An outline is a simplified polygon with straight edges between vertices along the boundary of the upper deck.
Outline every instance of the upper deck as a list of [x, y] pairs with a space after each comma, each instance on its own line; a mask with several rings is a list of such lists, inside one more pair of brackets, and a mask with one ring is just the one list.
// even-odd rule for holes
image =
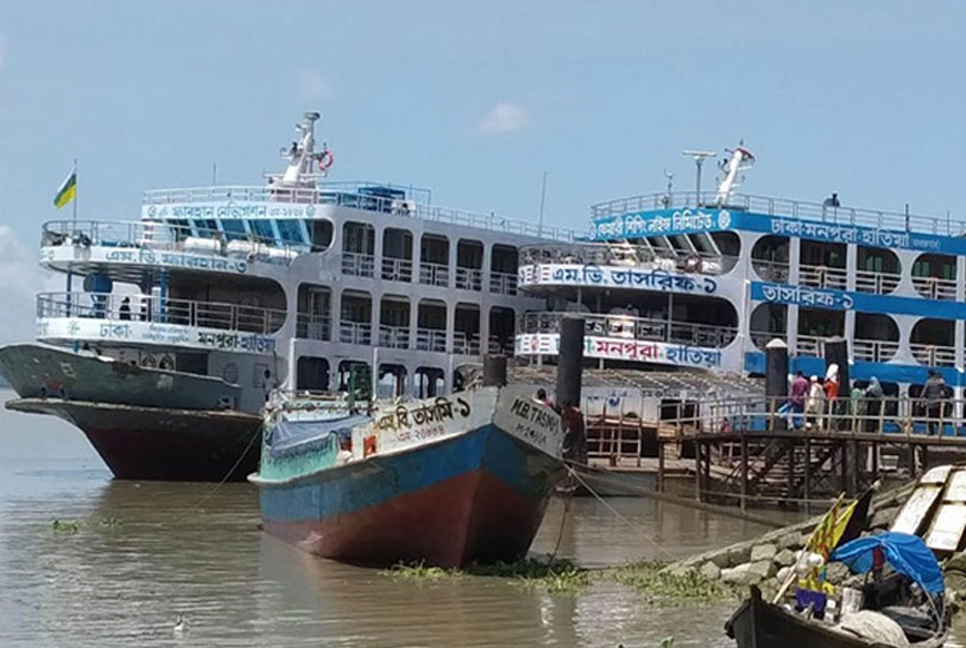
[[599, 241], [726, 230], [743, 230], [835, 242], [966, 255], [966, 221], [950, 216], [935, 216], [851, 207], [735, 193], [722, 205], [703, 201], [710, 195], [693, 192], [654, 193], [603, 202], [592, 206], [592, 223], [588, 238]]

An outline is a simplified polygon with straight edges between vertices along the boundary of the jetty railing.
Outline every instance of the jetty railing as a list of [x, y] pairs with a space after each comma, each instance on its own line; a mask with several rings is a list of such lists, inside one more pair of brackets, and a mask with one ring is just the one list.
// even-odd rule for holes
[[738, 262], [738, 257], [704, 252], [680, 253], [674, 250], [656, 248], [644, 245], [624, 244], [583, 243], [566, 245], [531, 245], [520, 248], [520, 265], [559, 264], [577, 264], [605, 266], [651, 266], [664, 270], [703, 274], [715, 276], [729, 273]]
[[[701, 324], [654, 318], [637, 317], [629, 315], [601, 315], [583, 313], [579, 314], [585, 321], [585, 335], [624, 338], [631, 340], [679, 343], [705, 347], [722, 348], [733, 342], [737, 334], [737, 327]], [[558, 312], [531, 313], [519, 314], [517, 321], [517, 334], [559, 333], [560, 321], [568, 313]]]
[[247, 306], [231, 303], [199, 301], [155, 296], [114, 293], [60, 292], [39, 293], [36, 300], [38, 319], [57, 318], [92, 318], [96, 319], [140, 321], [265, 334], [275, 333], [285, 324], [286, 310]]
[[[483, 213], [437, 206], [418, 201], [374, 195], [365, 192], [366, 187], [357, 183], [321, 184], [318, 188], [288, 188], [269, 185], [253, 186], [235, 185], [151, 190], [144, 193], [143, 204], [150, 206], [182, 203], [236, 201], [278, 203], [291, 203], [303, 205], [331, 205], [399, 216], [405, 216], [469, 227], [563, 241], [573, 241], [581, 235], [569, 228], [501, 217], [493, 213]], [[376, 183], [381, 187], [388, 185]]]
[[593, 219], [603, 218], [651, 210], [671, 209], [724, 208], [774, 216], [821, 221], [825, 222], [951, 236], [966, 235], [966, 221], [948, 216], [928, 216], [903, 212], [857, 208], [844, 206], [834, 207], [820, 203], [738, 193], [731, 195], [726, 205], [719, 205], [714, 202], [715, 195], [713, 191], [698, 193], [691, 192], [660, 192], [617, 199], [596, 204], [591, 207]]
[[940, 439], [944, 442], [960, 442], [966, 445], [966, 400], [949, 398], [933, 401], [920, 397], [845, 398], [818, 401], [816, 407], [810, 407], [807, 400], [804, 412], [792, 411], [787, 397], [746, 397], [703, 400], [699, 403], [685, 402], [674, 404], [674, 412], [661, 421], [662, 429], [673, 431], [675, 440], [727, 438], [777, 435], [785, 437], [811, 437], [892, 441]]

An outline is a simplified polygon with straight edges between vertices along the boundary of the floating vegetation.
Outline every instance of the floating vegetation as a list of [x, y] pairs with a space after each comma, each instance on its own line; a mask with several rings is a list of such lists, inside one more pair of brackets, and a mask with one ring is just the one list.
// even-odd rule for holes
[[468, 572], [475, 575], [511, 578], [528, 588], [542, 587], [551, 593], [572, 593], [582, 590], [591, 584], [591, 575], [589, 571], [580, 567], [568, 560], [558, 560], [551, 562], [526, 559], [509, 563], [498, 562], [491, 565], [474, 565], [468, 568]]
[[84, 526], [83, 522], [78, 520], [72, 521], [61, 521], [55, 518], [51, 523], [51, 528], [55, 533], [71, 534], [75, 534]]
[[672, 573], [665, 570], [666, 564], [658, 561], [642, 560], [609, 571], [616, 582], [635, 589], [648, 597], [652, 603], [671, 604], [690, 602], [708, 602], [732, 599], [737, 595], [736, 590], [719, 581], [706, 578], [696, 571], [690, 570], [680, 573]]
[[389, 569], [380, 571], [379, 574], [400, 580], [421, 582], [426, 581], [434, 582], [446, 579], [455, 579], [460, 578], [465, 574], [457, 569], [449, 569], [438, 567], [427, 566], [421, 562], [414, 564], [398, 564]]
[[103, 527], [114, 528], [122, 524], [122, 520], [118, 518], [109, 517], [107, 518], [102, 518], [99, 522], [99, 526]]

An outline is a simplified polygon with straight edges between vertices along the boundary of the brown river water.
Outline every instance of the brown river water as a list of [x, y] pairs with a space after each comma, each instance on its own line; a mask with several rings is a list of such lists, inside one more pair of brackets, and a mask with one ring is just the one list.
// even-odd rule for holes
[[[579, 594], [551, 594], [501, 579], [474, 576], [431, 582], [399, 581], [371, 569], [348, 566], [310, 556], [260, 533], [257, 490], [248, 484], [179, 484], [115, 481], [80, 432], [57, 419], [0, 412], [0, 646], [316, 646], [655, 646], [666, 636], [675, 636], [674, 646], [732, 646], [721, 628], [735, 604], [654, 608], [639, 594], [613, 583], [599, 583]], [[643, 499], [607, 499], [623, 519], [595, 499], [575, 499], [561, 531], [564, 502], [553, 501], [532, 549], [549, 553], [561, 536], [559, 554], [591, 568], [613, 565], [640, 558], [670, 559], [752, 537], [766, 530], [759, 525]], [[74, 534], [52, 530], [54, 520], [84, 523]], [[187, 630], [176, 634], [174, 627], [179, 613], [187, 620]]]

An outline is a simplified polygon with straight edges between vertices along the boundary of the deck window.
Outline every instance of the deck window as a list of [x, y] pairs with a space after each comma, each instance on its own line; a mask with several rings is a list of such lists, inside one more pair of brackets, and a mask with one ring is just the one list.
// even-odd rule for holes
[[194, 220], [193, 223], [198, 237], [211, 238], [217, 235], [218, 226], [216, 220], [210, 219], [212, 220]]
[[249, 228], [258, 238], [264, 241], [274, 241], [276, 238], [274, 229], [270, 220], [254, 219], [249, 221]]
[[248, 234], [245, 225], [244, 221], [235, 219], [224, 219], [220, 221], [222, 229], [225, 233], [228, 240], [244, 240], [248, 238]]
[[302, 222], [298, 220], [288, 219], [276, 220], [276, 225], [281, 238], [285, 243], [294, 244], [304, 244], [305, 238]]

